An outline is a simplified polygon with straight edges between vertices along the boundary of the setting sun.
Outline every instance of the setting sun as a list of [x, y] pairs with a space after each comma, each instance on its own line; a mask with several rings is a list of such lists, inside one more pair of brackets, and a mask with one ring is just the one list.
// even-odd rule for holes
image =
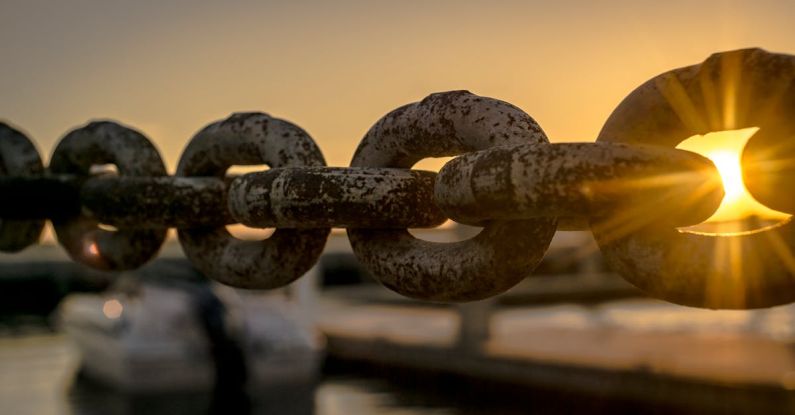
[[698, 153], [710, 159], [715, 165], [720, 173], [725, 195], [719, 208], [706, 222], [725, 222], [741, 220], [753, 216], [769, 220], [783, 220], [790, 215], [769, 208], [755, 200], [746, 188], [742, 178], [741, 154], [744, 147], [749, 138], [758, 131], [758, 127], [744, 129], [723, 131], [690, 137], [681, 143], [677, 148]]
[[728, 151], [713, 151], [704, 155], [712, 160], [720, 174], [725, 193], [722, 206], [730, 206], [736, 203], [743, 195], [745, 188], [742, 177], [742, 173], [739, 154]]

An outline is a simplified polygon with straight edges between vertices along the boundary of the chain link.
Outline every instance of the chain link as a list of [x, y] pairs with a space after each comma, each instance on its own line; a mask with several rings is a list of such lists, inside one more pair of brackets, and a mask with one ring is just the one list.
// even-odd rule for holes
[[[5, 177], [24, 178], [33, 178], [41, 176], [44, 170], [41, 158], [32, 142], [23, 134], [4, 123], [0, 123], [0, 175]], [[0, 250], [10, 252], [17, 252], [34, 243], [38, 240], [44, 225], [44, 221], [37, 218], [30, 220], [16, 220], [9, 216], [1, 216], [0, 221]], [[4, 200], [3, 205], [10, 204]], [[3, 195], [10, 195], [10, 193], [3, 193]]]
[[[724, 195], [716, 168], [706, 157], [673, 148], [689, 136], [720, 130], [758, 126], [761, 132], [750, 139], [743, 155], [749, 192], [771, 207], [795, 214], [795, 202], [784, 189], [795, 177], [795, 81], [795, 57], [750, 49], [713, 55], [702, 64], [670, 71], [650, 80], [631, 93], [610, 116], [595, 143], [550, 143], [539, 125], [522, 110], [506, 102], [461, 91], [438, 93], [385, 114], [364, 136], [349, 167], [328, 167], [314, 140], [295, 124], [260, 113], [240, 113], [207, 126], [193, 137], [180, 158], [176, 176], [168, 176], [155, 146], [141, 133], [112, 122], [94, 122], [68, 133], [57, 145], [47, 172], [28, 137], [5, 124], [0, 124], [0, 232], [0, 250], [16, 252], [38, 241], [45, 218], [53, 221], [59, 242], [76, 261], [105, 270], [135, 269], [157, 254], [169, 227], [176, 227], [185, 254], [201, 272], [220, 282], [238, 287], [265, 289], [281, 287], [300, 277], [319, 259], [332, 226], [346, 228], [354, 253], [383, 285], [403, 295], [431, 301], [473, 301], [502, 293], [532, 273], [559, 227], [591, 229], [611, 268], [652, 296], [680, 304], [717, 308], [765, 307], [795, 301], [795, 226], [790, 221], [753, 233], [714, 236], [681, 231], [676, 228], [702, 222], [714, 212]], [[484, 228], [475, 238], [455, 243], [435, 243], [414, 238], [406, 228], [436, 227], [447, 218]], [[233, 223], [277, 229], [264, 241], [244, 241], [233, 237], [224, 226]], [[437, 173], [410, 169], [421, 158], [455, 156]], [[230, 165], [264, 165], [270, 169], [227, 178]], [[115, 164], [117, 175], [92, 174], [92, 165]], [[738, 85], [734, 96], [721, 92], [726, 84]], [[100, 229], [99, 223], [115, 226], [117, 230]]]
[[[190, 226], [178, 228], [179, 239], [186, 255], [197, 268], [206, 275], [222, 283], [239, 287], [265, 289], [281, 287], [290, 283], [304, 274], [316, 262], [323, 250], [330, 228], [301, 229], [277, 228], [268, 239], [261, 241], [246, 241], [235, 238], [222, 226]], [[239, 113], [207, 126], [194, 136], [181, 156], [177, 169], [177, 177], [215, 177], [222, 180], [228, 168], [234, 165], [256, 165], [265, 164], [273, 168], [325, 166], [325, 161], [320, 150], [309, 135], [294, 124], [260, 113]]]
[[426, 228], [441, 225], [446, 218], [434, 203], [433, 192], [436, 174], [432, 172], [401, 169], [373, 168], [302, 167], [298, 168], [276, 168], [265, 172], [248, 174], [234, 180], [229, 190], [229, 210], [236, 221], [251, 227], [265, 228], [269, 227], [306, 228], [330, 227], [353, 228]]
[[[504, 292], [529, 275], [543, 257], [556, 230], [556, 218], [535, 218], [524, 220], [491, 220], [476, 237], [465, 241], [453, 243], [437, 243], [417, 239], [404, 229], [348, 229], [348, 236], [355, 254], [381, 283], [404, 296], [435, 301], [468, 301], [482, 299]], [[476, 96], [464, 90], [431, 95], [420, 102], [401, 107], [387, 114], [370, 129], [355, 152], [351, 165], [355, 167], [380, 167], [409, 168], [419, 160], [428, 157], [454, 156], [504, 145], [529, 144], [547, 144], [548, 140], [538, 124], [528, 115], [518, 108], [502, 101]]]
[[[784, 164], [788, 169], [765, 169], [760, 161], [769, 160], [780, 168], [775, 158], [792, 151], [793, 135], [786, 133], [794, 130], [795, 96], [795, 56], [768, 53], [759, 49], [747, 49], [713, 55], [701, 64], [673, 70], [657, 76], [636, 89], [610, 115], [596, 142], [649, 144], [672, 148], [690, 136], [716, 131], [758, 127], [759, 131], [746, 144], [744, 159], [748, 160], [749, 149], [753, 154], [755, 168], [745, 174], [745, 182], [752, 194], [788, 213], [795, 213], [791, 195], [785, 191], [791, 184], [793, 159]], [[619, 230], [615, 223], [619, 215], [592, 225], [593, 232], [609, 266], [629, 281], [653, 296], [684, 305], [714, 308], [748, 308], [767, 307], [795, 301], [795, 257], [791, 251], [795, 244], [795, 224], [789, 219], [783, 223], [757, 232], [737, 234], [730, 236], [680, 232], [671, 226], [654, 221]], [[720, 96], [721, 86], [729, 84], [736, 89]]]
[[[157, 150], [145, 136], [134, 130], [112, 122], [101, 121], [91, 123], [68, 133], [57, 145], [50, 160], [49, 171], [56, 175], [74, 175], [80, 180], [91, 177], [91, 167], [97, 165], [112, 164], [116, 166], [119, 176], [152, 178], [166, 175], [165, 166]], [[156, 255], [166, 237], [167, 228], [146, 229], [121, 227], [116, 231], [101, 230], [97, 219], [86, 212], [77, 215], [53, 218], [53, 225], [59, 242], [75, 261], [103, 270], [125, 270], [134, 269], [144, 264]]]
[[[696, 225], [709, 218], [720, 204], [723, 192], [711, 161], [694, 153], [651, 146], [604, 143], [555, 143], [557, 144], [505, 146], [484, 151], [468, 153], [449, 162], [440, 170], [435, 189], [435, 202], [449, 218], [464, 224], [479, 225], [494, 219], [513, 220], [537, 217], [596, 217], [613, 216], [622, 211], [633, 210], [652, 211], [663, 203], [669, 207], [663, 217], [654, 217], [654, 221], [667, 221], [676, 226]], [[688, 201], [694, 189], [704, 189], [704, 194], [696, 200]]]

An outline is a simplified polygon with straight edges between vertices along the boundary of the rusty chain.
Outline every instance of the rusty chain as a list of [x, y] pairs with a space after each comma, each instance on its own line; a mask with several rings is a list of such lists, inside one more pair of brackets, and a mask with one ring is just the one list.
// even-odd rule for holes
[[[158, 151], [142, 133], [110, 121], [94, 122], [70, 132], [59, 141], [46, 170], [32, 142], [21, 132], [0, 122], [0, 250], [14, 252], [37, 242], [46, 218], [53, 222], [58, 241], [75, 261], [107, 271], [138, 268], [157, 254], [170, 227], [176, 228], [185, 254], [199, 270], [216, 280], [236, 287], [266, 289], [284, 286], [303, 275], [319, 258], [332, 227], [346, 228], [354, 253], [383, 285], [405, 296], [432, 301], [472, 301], [502, 293], [532, 273], [559, 227], [591, 229], [611, 269], [654, 297], [681, 304], [714, 308], [766, 307], [795, 301], [795, 226], [790, 221], [756, 232], [734, 235], [705, 235], [676, 229], [705, 221], [717, 208], [724, 194], [715, 166], [705, 157], [673, 147], [688, 137], [717, 130], [761, 127], [743, 151], [744, 175], [750, 192], [766, 205], [795, 214], [795, 200], [780, 188], [790, 185], [795, 169], [795, 57], [751, 49], [715, 54], [701, 64], [664, 73], [634, 90], [611, 115], [595, 143], [550, 143], [539, 125], [525, 112], [509, 103], [460, 91], [438, 93], [388, 113], [367, 132], [348, 167], [327, 167], [322, 153], [308, 133], [292, 123], [260, 113], [239, 113], [207, 126], [192, 138], [182, 155], [175, 176], [168, 176]], [[437, 243], [416, 239], [406, 229], [438, 226], [447, 219], [484, 228], [476, 237], [461, 242]], [[736, 73], [742, 74], [742, 107], [730, 118], [716, 110], [729, 99], [718, 87]], [[264, 241], [242, 241], [232, 236], [224, 226], [235, 223], [277, 230]], [[410, 169], [419, 159], [453, 155], [438, 173]], [[227, 178], [230, 165], [263, 165], [271, 169]], [[118, 174], [95, 174], [91, 166], [114, 164]], [[729, 245], [740, 261], [715, 254]]]

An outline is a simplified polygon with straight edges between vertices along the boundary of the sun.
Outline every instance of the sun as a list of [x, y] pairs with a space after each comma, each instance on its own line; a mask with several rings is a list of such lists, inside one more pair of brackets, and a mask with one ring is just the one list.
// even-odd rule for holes
[[705, 223], [741, 221], [750, 217], [755, 217], [770, 221], [779, 221], [789, 218], [789, 214], [773, 210], [757, 201], [748, 191], [743, 180], [741, 157], [742, 151], [746, 143], [751, 136], [758, 131], [758, 128], [722, 131], [701, 135], [696, 135], [685, 140], [676, 148], [695, 152], [709, 158], [715, 165], [720, 175], [725, 194], [720, 206], [712, 216]]
[[739, 154], [730, 151], [722, 150], [710, 152], [705, 154], [715, 165], [720, 175], [725, 194], [723, 201], [723, 205], [729, 206], [735, 204], [743, 195], [746, 190], [743, 180]]

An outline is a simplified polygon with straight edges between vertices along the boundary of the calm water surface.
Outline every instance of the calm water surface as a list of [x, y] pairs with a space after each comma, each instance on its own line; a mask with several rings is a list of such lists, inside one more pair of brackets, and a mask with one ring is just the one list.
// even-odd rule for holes
[[78, 376], [79, 358], [75, 349], [63, 334], [33, 332], [0, 335], [0, 413], [41, 415], [60, 414], [116, 414], [235, 413], [239, 410], [254, 414], [285, 414], [347, 415], [351, 414], [406, 415], [484, 413], [457, 403], [455, 398], [440, 399], [436, 396], [425, 396], [376, 378], [346, 374], [325, 375], [316, 385], [278, 387], [262, 391], [249, 399], [248, 405], [243, 409], [236, 407], [240, 401], [235, 397], [213, 399], [211, 393], [155, 396], [127, 396], [95, 384]]
[[[327, 370], [321, 379], [313, 385], [269, 388], [243, 400], [238, 396], [214, 396], [210, 392], [190, 395], [127, 396], [82, 379], [79, 375], [79, 355], [64, 335], [45, 331], [40, 327], [10, 330], [0, 327], [0, 414], [159, 414], [245, 413], [258, 414], [380, 415], [385, 414], [415, 415], [434, 414], [507, 414], [565, 412], [574, 413], [632, 413], [639, 408], [608, 401], [607, 397], [562, 396], [526, 388], [510, 395], [501, 385], [490, 401], [483, 401], [482, 384], [460, 388], [456, 383], [416, 374], [397, 376], [392, 369], [374, 373], [343, 365]], [[713, 334], [762, 336], [784, 342], [795, 342], [795, 308], [788, 306], [755, 312], [698, 310], [645, 301], [621, 301], [592, 310], [573, 305], [548, 306], [540, 309], [518, 308], [505, 311], [502, 319], [507, 324], [514, 320], [530, 325], [537, 321], [569, 328], [588, 327], [598, 323], [613, 330]], [[642, 412], [660, 408], [641, 406]]]

